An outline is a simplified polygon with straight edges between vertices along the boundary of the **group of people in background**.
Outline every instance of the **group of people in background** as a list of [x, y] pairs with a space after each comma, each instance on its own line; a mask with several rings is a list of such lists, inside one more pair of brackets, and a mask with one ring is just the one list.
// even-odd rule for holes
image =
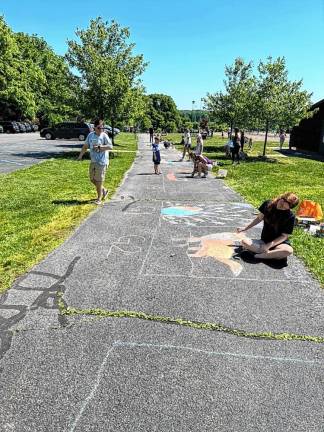
[[[263, 222], [263, 228], [260, 239], [250, 239], [246, 237], [242, 240], [240, 245], [235, 250], [234, 259], [242, 259], [248, 262], [256, 262], [259, 260], [274, 260], [287, 264], [287, 257], [293, 254], [293, 250], [288, 240], [288, 236], [293, 232], [295, 221], [295, 217], [291, 209], [298, 205], [299, 199], [293, 192], [287, 192], [273, 199], [263, 202], [259, 208], [259, 214], [252, 222], [245, 227], [237, 228], [237, 233], [243, 233], [260, 223]], [[204, 140], [201, 134], [197, 133], [196, 145], [192, 152], [192, 142], [190, 130], [186, 130], [183, 136], [183, 153], [180, 161], [184, 160], [187, 153], [194, 166], [191, 178], [197, 173], [199, 177], [205, 178], [208, 174], [208, 170], [212, 168], [213, 162], [203, 155]], [[244, 145], [246, 142], [244, 131], [240, 132], [238, 128], [234, 128], [234, 135], [230, 135], [232, 145], [231, 149], [232, 157], [232, 162], [240, 163], [239, 152], [244, 150]], [[150, 142], [152, 145], [154, 169], [155, 174], [161, 174], [160, 165], [161, 160], [159, 142], [160, 144], [160, 136], [154, 136], [150, 129]], [[285, 137], [284, 133], [282, 130], [280, 136], [280, 146], [282, 147]]]
[[240, 132], [238, 128], [234, 128], [234, 133], [233, 135], [229, 134], [230, 139], [225, 147], [226, 147], [226, 154], [231, 155], [233, 165], [235, 163], [235, 159], [238, 164], [240, 163], [240, 159], [245, 159], [244, 147], [247, 142], [250, 150], [252, 147], [252, 138], [249, 138], [245, 137], [245, 134], [243, 130]]

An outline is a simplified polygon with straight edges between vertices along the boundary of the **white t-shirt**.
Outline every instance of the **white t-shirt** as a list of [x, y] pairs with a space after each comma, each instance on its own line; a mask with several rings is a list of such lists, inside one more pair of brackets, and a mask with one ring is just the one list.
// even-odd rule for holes
[[185, 135], [185, 145], [191, 145], [191, 137], [190, 132], [187, 132]]

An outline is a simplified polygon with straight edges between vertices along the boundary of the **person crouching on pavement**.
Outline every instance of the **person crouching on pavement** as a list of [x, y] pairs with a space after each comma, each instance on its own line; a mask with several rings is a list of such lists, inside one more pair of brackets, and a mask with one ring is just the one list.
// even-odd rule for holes
[[95, 185], [97, 193], [97, 198], [94, 202], [95, 204], [100, 205], [107, 195], [109, 191], [103, 187], [106, 171], [109, 164], [109, 152], [113, 147], [110, 139], [107, 134], [103, 131], [104, 129], [103, 120], [95, 120], [94, 125], [94, 131], [89, 133], [82, 148], [77, 160], [81, 160], [83, 156], [89, 148], [90, 152], [91, 162], [89, 168], [89, 173], [90, 181]]
[[295, 217], [291, 210], [298, 205], [299, 199], [293, 192], [287, 192], [271, 200], [263, 202], [259, 208], [260, 214], [246, 227], [237, 229], [238, 234], [244, 232], [263, 221], [264, 224], [260, 240], [245, 239], [241, 241], [241, 245], [236, 252], [246, 261], [256, 262], [259, 259], [265, 260], [269, 259], [282, 260], [287, 260], [287, 257], [293, 254], [293, 249], [288, 241], [288, 237], [293, 231], [295, 223]]
[[191, 177], [194, 177], [195, 173], [198, 173], [198, 177], [201, 177], [202, 172], [203, 174], [202, 178], [206, 178], [208, 174], [208, 171], [212, 169], [213, 164], [211, 160], [202, 155], [196, 155], [196, 154], [192, 152], [191, 151], [189, 155], [194, 164], [193, 173], [192, 171]]

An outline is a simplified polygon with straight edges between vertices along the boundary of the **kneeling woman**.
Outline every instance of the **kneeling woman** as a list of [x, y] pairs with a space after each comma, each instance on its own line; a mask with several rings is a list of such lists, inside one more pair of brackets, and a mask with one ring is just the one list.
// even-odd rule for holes
[[244, 232], [263, 221], [264, 225], [261, 235], [261, 240], [244, 239], [241, 243], [243, 250], [247, 250], [255, 254], [253, 258], [262, 259], [284, 259], [293, 254], [293, 250], [288, 241], [288, 235], [293, 232], [295, 221], [295, 217], [291, 209], [298, 205], [299, 199], [294, 193], [288, 192], [277, 197], [272, 200], [266, 201], [259, 208], [260, 214], [246, 227], [237, 229], [237, 233]]

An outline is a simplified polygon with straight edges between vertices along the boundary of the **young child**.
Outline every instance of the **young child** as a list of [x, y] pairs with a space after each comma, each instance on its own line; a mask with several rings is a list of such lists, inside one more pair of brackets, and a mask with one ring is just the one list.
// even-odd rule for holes
[[154, 141], [154, 142], [152, 145], [153, 156], [154, 170], [155, 174], [159, 175], [160, 173], [161, 175], [160, 166], [161, 159], [160, 154], [160, 148], [159, 144], [160, 140], [158, 136], [155, 136]]

